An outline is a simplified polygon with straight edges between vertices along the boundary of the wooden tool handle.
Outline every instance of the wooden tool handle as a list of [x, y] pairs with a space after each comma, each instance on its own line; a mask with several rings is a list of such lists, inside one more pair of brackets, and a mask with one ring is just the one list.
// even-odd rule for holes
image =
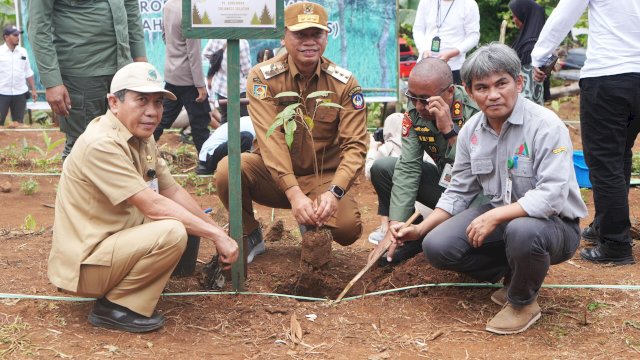
[[[341, 301], [348, 291], [380, 258], [388, 249], [392, 242], [390, 236], [384, 236], [383, 243], [378, 246], [374, 250], [367, 263], [361, 271], [349, 282], [345, 288], [334, 302], [337, 303]], [[406, 221], [400, 229], [404, 229], [415, 221], [421, 214], [417, 209], [412, 216]]]

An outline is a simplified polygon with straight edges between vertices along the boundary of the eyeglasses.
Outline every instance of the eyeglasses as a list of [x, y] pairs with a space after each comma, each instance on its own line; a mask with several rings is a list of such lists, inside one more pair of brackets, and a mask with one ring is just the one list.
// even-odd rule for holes
[[434, 95], [426, 97], [418, 97], [411, 94], [410, 94], [408, 89], [406, 90], [404, 95], [411, 101], [414, 106], [415, 106], [417, 102], [419, 102], [423, 105], [427, 106], [429, 102], [429, 98], [434, 96], [438, 96], [440, 95], [449, 88], [452, 84], [449, 84], [440, 91]]

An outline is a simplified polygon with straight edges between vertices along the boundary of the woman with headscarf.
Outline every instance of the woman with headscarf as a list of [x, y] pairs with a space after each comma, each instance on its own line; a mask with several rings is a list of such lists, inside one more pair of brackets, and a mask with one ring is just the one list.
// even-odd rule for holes
[[517, 53], [522, 64], [522, 71], [524, 78], [524, 85], [522, 93], [527, 98], [542, 105], [544, 100], [549, 98], [549, 84], [547, 79], [544, 84], [534, 81], [533, 76], [533, 69], [531, 65], [531, 52], [533, 49], [545, 22], [545, 13], [543, 7], [538, 4], [533, 0], [511, 0], [508, 5], [512, 13], [514, 22], [520, 31], [511, 46]]

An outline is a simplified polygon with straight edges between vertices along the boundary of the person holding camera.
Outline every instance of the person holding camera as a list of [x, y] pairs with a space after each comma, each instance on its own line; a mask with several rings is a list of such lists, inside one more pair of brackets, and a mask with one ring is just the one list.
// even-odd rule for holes
[[[441, 59], [433, 58], [425, 58], [416, 65], [409, 76], [408, 88], [405, 94], [413, 106], [404, 116], [401, 129], [402, 147], [400, 158], [386, 157], [376, 160], [371, 169], [371, 179], [378, 196], [378, 215], [389, 217], [390, 225], [405, 221], [414, 211], [414, 205], [417, 201], [433, 209], [446, 187], [455, 155], [455, 147], [458, 131], [467, 120], [479, 111], [477, 106], [461, 86], [453, 84], [453, 77], [449, 65]], [[418, 242], [411, 242], [396, 251], [392, 258], [382, 257], [379, 265], [396, 264], [412, 257], [422, 250]], [[433, 159], [434, 163], [424, 162], [423, 157], [425, 152]], [[384, 236], [391, 236], [388, 231]]]
[[640, 33], [640, 1], [561, 0], [547, 21], [531, 54], [538, 82], [546, 76], [542, 69], [556, 48], [584, 11], [588, 7], [589, 31], [586, 61], [580, 73], [580, 127], [585, 159], [590, 171], [590, 180], [593, 186], [595, 213], [593, 223], [582, 231], [582, 237], [595, 247], [582, 249], [580, 253], [583, 259], [599, 263], [630, 264], [634, 262], [630, 229], [628, 192], [629, 192], [633, 146], [640, 129], [640, 43], [637, 38]]

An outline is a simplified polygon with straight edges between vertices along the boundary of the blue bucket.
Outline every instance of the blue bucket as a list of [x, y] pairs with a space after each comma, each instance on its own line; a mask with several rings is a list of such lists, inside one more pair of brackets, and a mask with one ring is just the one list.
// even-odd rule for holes
[[584, 155], [582, 150], [577, 150], [573, 152], [573, 156], [574, 168], [578, 184], [580, 188], [592, 188], [592, 186], [589, 177], [589, 169], [586, 164], [584, 159]]

